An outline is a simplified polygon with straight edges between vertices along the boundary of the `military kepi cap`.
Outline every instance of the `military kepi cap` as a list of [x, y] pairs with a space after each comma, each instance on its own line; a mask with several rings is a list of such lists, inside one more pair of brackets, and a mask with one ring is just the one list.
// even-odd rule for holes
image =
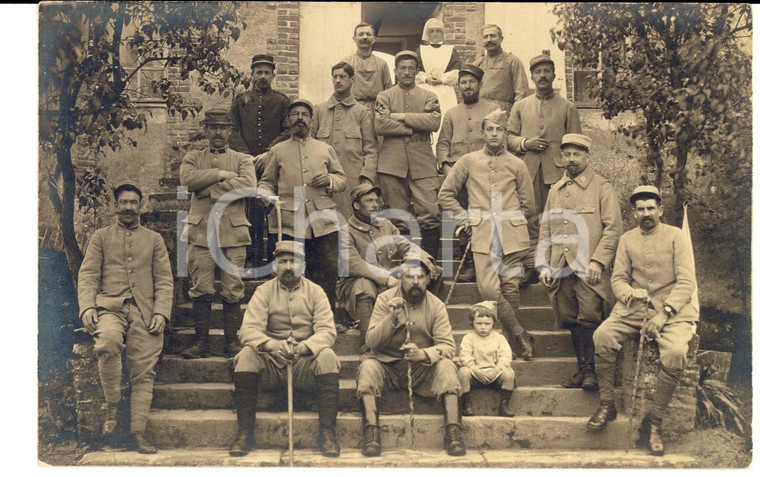
[[465, 64], [459, 71], [458, 75], [461, 79], [462, 74], [469, 74], [475, 77], [481, 82], [484, 75], [484, 71], [480, 68], [474, 65], [470, 64]]
[[544, 63], [548, 63], [552, 65], [553, 68], [555, 65], [552, 59], [547, 55], [540, 55], [531, 59], [529, 65], [529, 70], [532, 71], [535, 66]]
[[409, 267], [417, 266], [418, 265], [425, 269], [428, 275], [436, 268], [435, 263], [431, 261], [430, 257], [426, 254], [421, 254], [419, 250], [411, 249], [405, 254], [403, 258], [402, 269]]
[[251, 69], [255, 66], [264, 64], [269, 65], [273, 68], [275, 68], [275, 64], [274, 60], [272, 56], [267, 54], [257, 54], [252, 57]]
[[131, 181], [123, 181], [117, 185], [114, 189], [114, 198], [116, 199], [121, 192], [126, 190], [135, 192], [142, 200], [142, 192], [138, 185]]
[[568, 145], [572, 145], [580, 147], [586, 150], [586, 151], [590, 151], [592, 144], [591, 138], [585, 135], [573, 133], [564, 135], [561, 142], [560, 149], [561, 149]]
[[409, 50], [402, 50], [395, 55], [395, 60], [394, 65], [398, 65], [399, 61], [406, 59], [414, 59], [419, 65], [419, 58], [417, 54], [413, 51]]
[[313, 115], [314, 109], [313, 104], [309, 101], [305, 99], [301, 98], [298, 98], [293, 101], [288, 107], [288, 112], [289, 112], [296, 106], [300, 105], [305, 107], [311, 112], [309, 113]]
[[635, 188], [630, 198], [630, 203], [634, 205], [636, 200], [655, 199], [661, 202], [661, 196], [659, 191], [656, 186], [650, 185], [642, 185]]
[[233, 122], [227, 110], [219, 109], [212, 109], [205, 112], [204, 118], [201, 122], [201, 124], [206, 125], [233, 125]]
[[362, 183], [355, 187], [350, 191], [350, 195], [351, 203], [355, 202], [365, 195], [374, 192], [380, 197], [382, 193], [381, 189], [379, 187], [372, 185], [368, 183]]
[[305, 256], [304, 244], [299, 242], [291, 241], [283, 241], [276, 242], [274, 253], [275, 258], [281, 254], [290, 254], [304, 258]]
[[505, 128], [506, 130], [508, 123], [508, 117], [505, 111], [499, 108], [491, 112], [484, 117], [481, 123], [481, 127], [485, 126], [485, 121], [488, 120], [493, 122]]

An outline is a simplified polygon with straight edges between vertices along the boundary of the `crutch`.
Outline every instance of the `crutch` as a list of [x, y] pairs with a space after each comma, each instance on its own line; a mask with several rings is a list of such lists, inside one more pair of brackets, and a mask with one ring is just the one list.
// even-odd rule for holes
[[633, 393], [631, 403], [631, 408], [628, 425], [626, 440], [626, 446], [625, 451], [629, 452], [631, 445], [631, 441], [633, 429], [633, 425], [638, 387], [640, 376], [640, 369], [644, 343], [646, 337], [644, 333], [644, 330], [649, 319], [649, 309], [650, 301], [648, 297], [645, 304], [645, 314], [640, 333], [641, 333], [639, 342], [635, 369], [633, 387]]
[[[289, 461], [289, 467], [294, 467], [294, 433], [293, 424], [294, 420], [293, 399], [293, 360], [288, 358], [287, 365], [287, 390], [288, 412], [288, 439]], [[293, 346], [296, 342], [291, 334], [287, 340], [288, 345], [292, 357], [293, 350]]]
[[448, 305], [458, 278], [460, 274], [467, 256], [470, 251], [472, 242], [470, 238], [467, 244], [454, 276], [451, 286], [448, 291], [444, 304], [447, 308]]
[[[410, 426], [412, 445], [412, 449], [415, 449], [416, 439], [416, 433], [414, 415], [413, 390], [412, 374], [411, 361], [406, 360], [407, 368], [408, 392], [409, 414]], [[407, 320], [405, 324], [406, 330], [406, 340], [404, 344], [407, 344], [411, 342], [411, 327], [414, 326], [407, 313]]]

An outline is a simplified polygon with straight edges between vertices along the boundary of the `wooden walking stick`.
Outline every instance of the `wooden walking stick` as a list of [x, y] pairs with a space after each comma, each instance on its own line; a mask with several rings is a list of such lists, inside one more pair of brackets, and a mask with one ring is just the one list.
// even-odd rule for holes
[[626, 438], [626, 446], [625, 451], [629, 452], [631, 445], [636, 400], [640, 375], [641, 358], [642, 358], [644, 342], [646, 338], [644, 330], [649, 319], [649, 310], [650, 300], [647, 298], [645, 305], [645, 314], [640, 333], [641, 333], [639, 342], [634, 375], [633, 389], [633, 393], [631, 401], [631, 407]]
[[471, 249], [472, 241], [468, 240], [466, 247], [453, 278], [453, 281], [448, 291], [444, 304], [447, 308], [448, 305], [458, 278], [460, 274], [467, 256]]
[[289, 466], [294, 468], [294, 430], [293, 389], [293, 362], [292, 355], [296, 342], [291, 334], [287, 340], [287, 342], [291, 352], [291, 357], [287, 362], [287, 390], [288, 412], [288, 439], [289, 461]]
[[275, 206], [278, 223], [278, 242], [283, 240], [282, 239], [282, 220], [281, 203], [279, 198], [278, 196], [275, 200]]
[[[412, 445], [412, 449], [415, 449], [416, 439], [416, 433], [414, 415], [413, 390], [412, 374], [411, 361], [406, 360], [407, 368], [408, 392], [409, 414], [410, 426]], [[414, 326], [407, 313], [407, 320], [405, 324], [406, 330], [406, 340], [404, 344], [407, 344], [411, 342], [411, 327]]]

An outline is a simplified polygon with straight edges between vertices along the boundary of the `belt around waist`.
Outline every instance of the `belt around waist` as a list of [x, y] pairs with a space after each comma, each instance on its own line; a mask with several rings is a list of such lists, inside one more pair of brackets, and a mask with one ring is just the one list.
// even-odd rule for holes
[[414, 133], [413, 135], [406, 138], [407, 142], [430, 142], [430, 133]]

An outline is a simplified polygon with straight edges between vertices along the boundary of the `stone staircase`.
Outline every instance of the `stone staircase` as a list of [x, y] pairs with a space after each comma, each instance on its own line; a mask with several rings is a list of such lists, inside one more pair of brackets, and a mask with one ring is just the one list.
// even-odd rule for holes
[[[628, 417], [622, 414], [601, 433], [586, 433], [585, 423], [598, 404], [598, 394], [562, 388], [558, 383], [575, 372], [576, 365], [568, 331], [556, 331], [545, 289], [539, 284], [521, 290], [521, 321], [536, 337], [535, 359], [513, 361], [518, 384], [511, 403], [517, 417], [507, 418], [497, 416], [498, 392], [491, 390], [472, 390], [476, 416], [463, 418], [463, 430], [469, 454], [456, 458], [447, 456], [443, 449], [443, 423], [440, 404], [431, 398], [415, 397], [416, 447], [412, 449], [406, 391], [387, 392], [379, 402], [383, 452], [379, 458], [364, 458], [359, 451], [362, 439], [361, 419], [355, 393], [355, 372], [360, 360], [360, 339], [357, 329], [339, 335], [335, 347], [341, 361], [340, 410], [338, 417], [338, 437], [343, 450], [340, 458], [323, 458], [315, 447], [318, 424], [315, 403], [310, 396], [296, 392], [294, 425], [296, 465], [303, 467], [576, 467], [689, 467], [697, 465], [693, 457], [675, 454], [657, 458], [640, 449], [624, 452]], [[191, 304], [182, 303], [176, 306], [174, 319], [175, 337], [159, 364], [147, 434], [159, 449], [158, 455], [146, 456], [129, 451], [103, 450], [84, 455], [82, 465], [220, 466], [287, 466], [287, 401], [285, 392], [260, 394], [255, 432], [257, 449], [244, 458], [230, 458], [226, 450], [236, 434], [236, 417], [233, 406], [232, 360], [219, 357], [186, 361], [175, 354], [193, 341]], [[456, 284], [448, 309], [457, 345], [469, 328], [467, 314], [470, 304], [480, 300], [476, 284]], [[216, 353], [222, 352], [221, 304], [214, 304], [212, 311], [211, 349]], [[246, 303], [260, 282], [246, 282]], [[445, 297], [449, 281], [440, 293]]]

